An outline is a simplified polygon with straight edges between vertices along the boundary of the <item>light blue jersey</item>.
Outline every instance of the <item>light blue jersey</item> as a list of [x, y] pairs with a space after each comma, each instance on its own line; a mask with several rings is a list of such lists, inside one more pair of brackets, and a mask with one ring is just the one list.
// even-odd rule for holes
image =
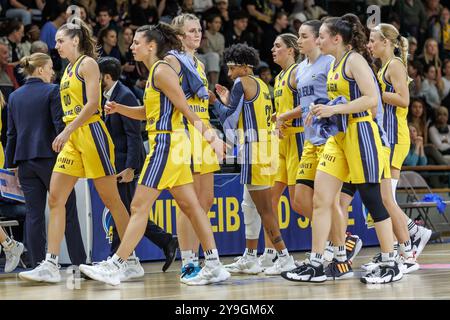
[[[332, 56], [326, 55], [320, 55], [316, 61], [312, 64], [310, 64], [308, 59], [303, 60], [299, 65], [296, 72], [297, 92], [301, 107], [303, 123], [304, 123], [309, 112], [309, 107], [311, 103], [313, 103], [319, 99], [328, 101], [327, 88], [327, 77], [331, 64], [334, 59]], [[311, 126], [306, 126], [304, 131], [305, 135], [305, 140], [309, 140], [313, 145], [321, 145], [325, 143], [326, 139], [316, 134], [316, 130]]]

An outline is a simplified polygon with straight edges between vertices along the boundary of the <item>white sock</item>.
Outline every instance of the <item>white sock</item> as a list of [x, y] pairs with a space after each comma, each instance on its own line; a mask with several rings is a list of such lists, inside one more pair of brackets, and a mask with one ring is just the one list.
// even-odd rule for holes
[[381, 261], [383, 264], [394, 265], [395, 263], [395, 254], [394, 252], [391, 252], [387, 253], [381, 253]]
[[345, 246], [344, 245], [342, 246], [337, 246], [333, 247], [334, 251], [334, 256], [338, 262], [345, 262], [347, 259]]
[[409, 218], [408, 219], [408, 227], [409, 235], [412, 236], [416, 234], [418, 230], [418, 226]]
[[137, 257], [135, 253], [135, 251], [133, 251], [130, 256], [129, 256], [127, 260], [132, 260], [132, 261], [137, 259]]
[[196, 253], [194, 252], [193, 260], [194, 266], [198, 267], [199, 265], [199, 256], [198, 252]]
[[395, 179], [391, 178], [392, 195], [393, 195], [394, 202], [397, 203], [396, 198], [396, 192], [398, 181], [398, 179]]
[[319, 253], [311, 252], [310, 259], [311, 264], [316, 267], [323, 265], [324, 260], [323, 255]]
[[276, 253], [275, 249], [271, 248], [265, 248], [264, 254], [268, 255], [270, 258], [274, 259], [276, 257]]
[[287, 248], [284, 249], [280, 251], [278, 251], [278, 256], [281, 258], [289, 256], [289, 253]]
[[183, 250], [182, 252], [181, 250], [182, 266], [184, 266], [190, 263], [194, 263], [195, 254], [194, 253], [192, 250]]
[[12, 249], [15, 243], [15, 241], [11, 239], [11, 238], [7, 236], [5, 240], [1, 243], [5, 250], [8, 251]]
[[257, 258], [257, 250], [255, 249], [250, 249], [246, 248], [244, 254], [245, 255], [250, 258], [255, 259]]
[[205, 265], [216, 265], [220, 264], [219, 256], [218, 254], [218, 250], [216, 249], [212, 249], [210, 250], [206, 250], [205, 253]]
[[119, 270], [120, 268], [125, 262], [125, 260], [124, 260], [116, 254], [114, 254], [112, 258], [110, 260], [111, 263], [115, 265]]
[[56, 267], [58, 264], [58, 256], [50, 253], [47, 253], [46, 256], [45, 260], [55, 265]]
[[399, 244], [399, 248], [400, 254], [407, 258], [412, 257], [413, 255], [412, 249], [411, 246], [411, 242], [412, 241], [408, 240], [403, 243], [401, 243]]

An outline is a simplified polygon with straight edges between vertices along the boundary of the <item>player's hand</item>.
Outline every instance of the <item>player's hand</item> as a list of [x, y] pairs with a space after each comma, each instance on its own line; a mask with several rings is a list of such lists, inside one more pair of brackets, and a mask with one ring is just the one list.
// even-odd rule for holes
[[134, 169], [130, 168], [127, 168], [118, 174], [116, 176], [119, 183], [128, 183], [134, 180]]
[[104, 107], [105, 113], [107, 115], [117, 113], [119, 108], [119, 104], [113, 101], [110, 101], [106, 103]]
[[220, 98], [223, 103], [228, 105], [229, 101], [229, 97], [230, 93], [228, 89], [225, 87], [219, 84], [216, 84], [215, 87], [216, 91]]
[[210, 90], [208, 90], [209, 98], [209, 104], [214, 104], [217, 98], [215, 94]]
[[305, 122], [305, 126], [311, 126], [313, 121], [313, 115], [310, 111], [306, 117]]
[[55, 152], [59, 153], [61, 151], [65, 144], [68, 140], [70, 136], [70, 134], [65, 128], [54, 140], [52, 144], [52, 148]]
[[311, 109], [310, 113], [311, 113], [319, 119], [324, 118], [328, 118], [334, 115], [334, 110], [335, 108], [331, 106], [320, 104], [316, 104], [311, 107]]

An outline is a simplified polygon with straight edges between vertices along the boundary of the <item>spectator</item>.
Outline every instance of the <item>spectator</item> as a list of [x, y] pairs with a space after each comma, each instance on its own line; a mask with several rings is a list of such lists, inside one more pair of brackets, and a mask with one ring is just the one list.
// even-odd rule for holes
[[441, 154], [433, 144], [428, 143], [428, 130], [427, 115], [426, 111], [425, 104], [422, 99], [412, 99], [410, 105], [408, 115], [408, 122], [413, 124], [416, 128], [418, 135], [423, 137], [425, 154], [430, 164], [444, 165], [448, 163], [446, 161]]
[[228, 30], [232, 28], [232, 20], [230, 17], [228, 0], [215, 0], [215, 6], [211, 8], [204, 13], [204, 17], [206, 18], [209, 16], [216, 14], [220, 16], [222, 20], [222, 24], [221, 33], [224, 34], [226, 30]]
[[182, 13], [182, 9], [177, 0], [159, 0], [158, 9], [158, 13], [161, 21], [170, 24], [173, 18], [181, 14]]
[[254, 40], [252, 34], [247, 30], [248, 24], [248, 16], [244, 13], [238, 12], [233, 15], [233, 28], [229, 30], [225, 35], [225, 47], [229, 47], [234, 44], [241, 43], [245, 43], [249, 46], [254, 47]]
[[[116, 9], [117, 13], [117, 21], [120, 25], [122, 28], [124, 24], [128, 26], [131, 22], [130, 13], [130, 2], [127, 0], [118, 0], [116, 1], [117, 5]], [[156, 1], [154, 5], [156, 8]]]
[[19, 44], [22, 48], [24, 55], [30, 55], [31, 44], [35, 41], [39, 40], [40, 38], [40, 28], [35, 24], [32, 24], [25, 26], [25, 36], [21, 44]]
[[443, 82], [441, 78], [437, 73], [437, 70], [435, 66], [430, 64], [430, 65], [425, 66], [424, 73], [424, 81], [423, 79], [420, 95], [424, 97], [426, 102], [434, 109], [439, 108], [441, 104], [443, 87]]
[[411, 145], [410, 150], [407, 156], [404, 161], [403, 166], [418, 166], [427, 164], [427, 159], [425, 155], [423, 137], [418, 135], [417, 131], [418, 131], [414, 124], [410, 123], [409, 126]]
[[30, 50], [31, 54], [36, 53], [41, 53], [48, 54], [49, 52], [49, 50], [47, 44], [44, 42], [39, 40], [32, 43], [31, 48]]
[[304, 6], [305, 8], [304, 13], [308, 20], [319, 20], [324, 16], [328, 15], [328, 12], [321, 7], [317, 5], [316, 5], [314, 0], [305, 0], [304, 2]]
[[422, 85], [422, 79], [423, 67], [421, 63], [416, 60], [415, 60], [408, 63], [408, 74], [412, 81], [409, 86], [410, 93], [410, 97], [412, 98], [416, 98], [420, 96]]
[[139, 74], [137, 73], [135, 60], [130, 48], [132, 44], [133, 40], [134, 32], [128, 25], [122, 29], [122, 34], [119, 38], [119, 47], [123, 60], [122, 71], [120, 81], [125, 85], [138, 97], [140, 96], [139, 92], [137, 93], [134, 87], [139, 78]]
[[[13, 91], [19, 87], [19, 85], [14, 74], [14, 67], [8, 63], [8, 47], [4, 44], [0, 42], [0, 89], [6, 101], [8, 101], [9, 96]], [[6, 134], [1, 136], [6, 137]]]
[[242, 0], [241, 4], [243, 11], [247, 13], [250, 18], [248, 24], [249, 31], [254, 33], [256, 42], [258, 46], [261, 44], [262, 36], [263, 32], [265, 32], [273, 22], [273, 17], [275, 12], [271, 8], [269, 0]]
[[258, 76], [266, 83], [269, 89], [272, 101], [274, 98], [274, 87], [270, 84], [273, 78], [270, 68], [268, 67], [262, 66], [264, 67], [260, 67], [257, 72]]
[[443, 96], [442, 105], [447, 106], [445, 107], [450, 108], [450, 60], [445, 60], [443, 68], [444, 76], [445, 77], [442, 77], [443, 84], [443, 88], [442, 95]]
[[401, 33], [413, 36], [417, 39], [422, 39], [421, 36], [425, 31], [427, 27], [427, 18], [424, 6], [420, 0], [397, 0], [395, 4], [394, 10], [399, 16], [401, 20], [400, 22], [401, 26]]
[[269, 27], [265, 33], [262, 41], [262, 45], [260, 49], [260, 56], [263, 61], [267, 63], [274, 74], [278, 74], [281, 70], [279, 66], [273, 62], [272, 54], [271, 50], [274, 44], [275, 39], [287, 29], [289, 25], [288, 17], [285, 12], [280, 12], [275, 15], [275, 20], [274, 25]]
[[17, 18], [21, 20], [24, 25], [28, 25], [32, 23], [32, 19], [37, 21], [41, 20], [42, 11], [44, 8], [45, 0], [9, 0], [9, 5], [10, 3], [11, 8], [7, 10], [5, 14], [7, 18]]
[[112, 15], [111, 10], [107, 7], [102, 7], [98, 10], [96, 18], [97, 22], [97, 23], [94, 28], [93, 31], [94, 36], [98, 38], [98, 36], [101, 30], [108, 29], [112, 29], [116, 30], [116, 33], [119, 33], [119, 29], [115, 22], [112, 19]]
[[[76, 5], [81, 6], [79, 7], [83, 8], [87, 15], [87, 17], [89, 20], [93, 19], [96, 15], [96, 6], [97, 4], [95, 0], [78, 0], [77, 2], [76, 0]], [[83, 18], [81, 19], [86, 22]]]
[[218, 54], [221, 62], [223, 59], [223, 54], [225, 47], [225, 39], [223, 35], [220, 31], [222, 27], [222, 20], [219, 14], [215, 14], [207, 17], [206, 22], [207, 29], [204, 33], [204, 37], [206, 41], [204, 41], [205, 45], [202, 48], [203, 53], [214, 52]]
[[[47, 55], [40, 53], [22, 58], [21, 66], [28, 77], [26, 84], [12, 93], [9, 99], [8, 110], [8, 140], [6, 150], [6, 167], [18, 167], [18, 176], [25, 197], [27, 210], [25, 223], [27, 249], [30, 255], [32, 266], [34, 267], [45, 258], [46, 248], [46, 235], [45, 210], [47, 194], [50, 187], [50, 178], [56, 162], [57, 153], [52, 150], [52, 142], [65, 126], [62, 120], [63, 115], [58, 86], [51, 84], [54, 73], [51, 58]], [[80, 230], [76, 205], [75, 191], [71, 191], [66, 207], [67, 216], [65, 234], [70, 258], [72, 263], [77, 265], [86, 262], [86, 256]]]
[[75, 1], [61, 0], [45, 0], [45, 5], [42, 11], [42, 17], [40, 25], [42, 25], [49, 21], [54, 17], [55, 17], [55, 13], [60, 5], [64, 5], [68, 6], [70, 2], [71, 4]]
[[448, 8], [443, 8], [440, 18], [434, 25], [432, 30], [432, 34], [433, 38], [437, 40], [439, 45], [439, 49], [441, 54], [440, 56], [441, 60], [450, 59], [450, 23], [449, 21], [450, 17], [450, 13]]
[[55, 49], [56, 43], [55, 38], [57, 31], [62, 25], [66, 23], [68, 15], [67, 14], [67, 5], [63, 4], [59, 4], [54, 10], [51, 17], [49, 17], [50, 21], [46, 22], [43, 26], [40, 35], [40, 40], [46, 43], [50, 50]]
[[443, 107], [439, 107], [437, 110], [435, 123], [430, 127], [429, 132], [430, 141], [432, 142], [446, 159], [449, 164], [450, 162], [450, 126], [448, 123], [448, 112], [447, 108]]
[[130, 20], [131, 24], [130, 27], [135, 31], [139, 26], [157, 24], [159, 19], [158, 12], [156, 5], [156, 0], [140, 0], [130, 8]]
[[418, 44], [416, 38], [412, 36], [411, 36], [409, 37], [408, 38], [408, 63], [412, 62], [413, 61], [416, 59], [416, 53], [418, 46]]
[[193, 9], [196, 14], [200, 14], [201, 15], [207, 10], [213, 7], [213, 1], [211, 0], [193, 0]]
[[441, 61], [439, 56], [439, 52], [438, 43], [435, 39], [431, 38], [430, 38], [426, 40], [424, 45], [422, 54], [419, 58], [419, 63], [420, 61], [425, 68], [428, 65], [433, 65], [438, 70], [441, 66]]
[[305, 13], [299, 12], [298, 13], [292, 14], [289, 18], [289, 25], [290, 23], [289, 31], [290, 33], [297, 34], [299, 29], [302, 24], [303, 23], [308, 20], [304, 14]]
[[425, 9], [428, 21], [428, 23], [432, 22], [433, 23], [438, 20], [443, 7], [440, 3], [440, 0], [425, 0]]
[[8, 62], [14, 64], [14, 66], [18, 64], [20, 59], [25, 55], [21, 46], [21, 42], [24, 35], [24, 27], [23, 23], [17, 20], [13, 20], [11, 21], [7, 21], [3, 26], [2, 24], [2, 29], [0, 33], [5, 36], [0, 38], [0, 42], [6, 45], [8, 49]]
[[182, 0], [182, 6], [181, 4], [182, 13], [189, 13], [194, 14], [193, 0]]
[[113, 57], [121, 61], [122, 59], [119, 48], [117, 44], [117, 32], [113, 29], [103, 29], [100, 33], [98, 39], [99, 53], [99, 57]]

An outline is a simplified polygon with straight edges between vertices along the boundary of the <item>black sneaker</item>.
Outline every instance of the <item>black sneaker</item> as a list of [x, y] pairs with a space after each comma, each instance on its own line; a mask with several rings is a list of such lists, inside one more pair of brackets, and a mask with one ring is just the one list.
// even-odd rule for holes
[[354, 274], [350, 264], [348, 261], [340, 262], [335, 259], [333, 259], [333, 260], [325, 269], [325, 273], [327, 277], [328, 280], [336, 280], [345, 279], [353, 277]]
[[307, 263], [291, 271], [286, 271], [281, 273], [281, 276], [285, 279], [290, 281], [301, 282], [323, 282], [327, 280], [327, 278], [324, 272], [323, 265], [316, 267], [309, 263]]
[[179, 247], [178, 240], [176, 236], [173, 236], [173, 237], [170, 241], [167, 246], [163, 248], [163, 251], [166, 258], [165, 264], [163, 265], [162, 270], [164, 272], [168, 269], [175, 259], [176, 257], [177, 250]]
[[346, 252], [347, 258], [350, 264], [352, 263], [354, 259], [360, 251], [362, 247], [363, 244], [361, 239], [356, 235], [352, 235], [351, 233], [347, 232], [346, 241], [345, 239]]
[[369, 284], [380, 284], [394, 282], [399, 280], [403, 277], [403, 273], [400, 270], [397, 263], [391, 265], [382, 264], [371, 272], [367, 274], [360, 279], [362, 283]]

